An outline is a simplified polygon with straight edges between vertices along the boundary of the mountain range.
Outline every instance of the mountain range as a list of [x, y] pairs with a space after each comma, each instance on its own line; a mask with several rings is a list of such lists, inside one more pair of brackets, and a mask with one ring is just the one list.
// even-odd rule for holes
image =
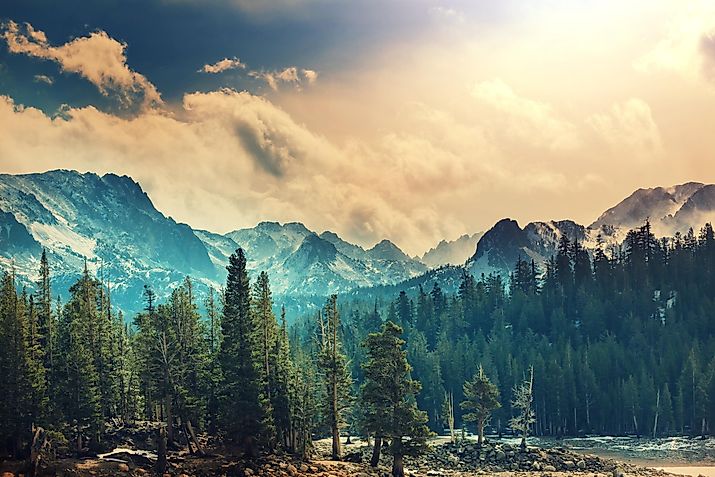
[[555, 254], [559, 240], [565, 234], [571, 241], [577, 240], [588, 250], [594, 250], [599, 240], [607, 247], [621, 244], [629, 230], [641, 226], [649, 219], [653, 231], [657, 237], [670, 237], [677, 233], [685, 234], [691, 227], [697, 232], [704, 224], [715, 220], [715, 185], [708, 185], [696, 182], [690, 182], [681, 185], [640, 189], [603, 213], [591, 224], [586, 226], [567, 220], [528, 223], [523, 228], [514, 220], [502, 219], [482, 236], [472, 257], [467, 260], [466, 267], [474, 276], [491, 273], [508, 273], [519, 257], [541, 264]]
[[391, 293], [398, 289], [412, 289], [436, 281], [448, 288], [453, 288], [464, 265], [472, 273], [508, 273], [518, 257], [543, 262], [553, 254], [561, 236], [565, 234], [592, 249], [599, 234], [606, 243], [620, 244], [629, 228], [641, 225], [649, 217], [656, 234], [664, 236], [700, 226], [715, 217], [715, 186], [693, 182], [668, 188], [639, 189], [587, 226], [568, 220], [529, 223], [522, 228], [515, 220], [502, 219], [486, 232], [462, 236], [452, 241], [443, 240], [420, 258], [410, 257], [387, 239], [368, 249], [345, 240], [330, 230], [318, 233], [297, 222], [286, 223], [268, 222], [222, 234], [193, 229], [159, 212], [137, 182], [126, 176], [57, 170], [41, 173], [20, 175], [0, 174], [0, 266], [6, 269], [14, 268], [21, 284], [31, 286], [36, 277], [41, 253], [45, 249], [51, 264], [54, 292], [62, 295], [77, 278], [85, 265], [110, 286], [113, 303], [129, 314], [140, 309], [143, 286], [149, 283], [161, 298], [187, 276], [192, 276], [200, 293], [210, 286], [218, 288], [223, 283], [228, 256], [240, 246], [246, 250], [250, 272], [268, 271], [274, 295], [302, 310], [331, 293], [368, 294]]
[[110, 286], [114, 303], [128, 312], [138, 311], [144, 284], [150, 284], [161, 297], [188, 275], [195, 281], [199, 290], [212, 286], [218, 288], [223, 284], [228, 256], [240, 246], [246, 250], [250, 270], [256, 272], [264, 270], [269, 273], [274, 294], [284, 296], [324, 296], [330, 293], [342, 293], [356, 288], [395, 284], [426, 272], [429, 268], [417, 259], [409, 257], [390, 241], [384, 240], [367, 250], [342, 239], [335, 233], [328, 231], [318, 234], [299, 223], [263, 222], [252, 228], [235, 230], [224, 235], [193, 229], [159, 212], [139, 184], [128, 177], [111, 174], [100, 175], [62, 170], [22, 175], [0, 174], [0, 264], [6, 269], [13, 268], [22, 284], [29, 285], [36, 279], [41, 252], [46, 249], [51, 265], [55, 292], [66, 292], [86, 265]]

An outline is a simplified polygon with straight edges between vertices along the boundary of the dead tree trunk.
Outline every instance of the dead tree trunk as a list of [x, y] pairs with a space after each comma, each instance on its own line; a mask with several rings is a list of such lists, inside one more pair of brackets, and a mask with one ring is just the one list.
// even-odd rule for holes
[[656, 405], [654, 421], [653, 430], [653, 436], [654, 440], [656, 438], [658, 422], [659, 415], [660, 397], [660, 390], [658, 390], [657, 394]]
[[198, 440], [195, 434], [191, 421], [187, 419], [186, 424], [187, 435], [193, 443], [196, 448], [196, 453], [201, 456], [205, 455], [205, 452]]
[[30, 459], [28, 473], [29, 477], [35, 477], [38, 473], [39, 468], [41, 464], [41, 453], [47, 443], [47, 434], [43, 428], [39, 427], [35, 429], [30, 451]]

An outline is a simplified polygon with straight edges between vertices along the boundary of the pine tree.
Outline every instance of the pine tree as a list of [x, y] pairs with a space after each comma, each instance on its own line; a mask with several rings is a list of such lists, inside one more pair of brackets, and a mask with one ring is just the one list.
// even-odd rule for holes
[[48, 409], [46, 410], [48, 419], [52, 413], [51, 407], [54, 400], [49, 398], [53, 388], [51, 378], [53, 373], [55, 340], [57, 331], [56, 318], [52, 311], [52, 295], [50, 283], [50, 275], [49, 264], [45, 250], [43, 249], [40, 262], [39, 279], [37, 283], [37, 291], [35, 295], [35, 299], [37, 322], [37, 335], [36, 340], [38, 347], [39, 356], [41, 357], [44, 369], [45, 393]]
[[325, 408], [324, 415], [332, 436], [332, 460], [339, 460], [342, 453], [340, 438], [340, 430], [346, 425], [345, 418], [351, 402], [350, 392], [352, 381], [348, 368], [348, 362], [343, 350], [340, 331], [341, 327], [340, 316], [337, 306], [337, 295], [330, 295], [323, 309], [323, 313], [319, 315], [320, 334], [319, 339], [318, 366], [322, 375], [325, 392]]
[[292, 438], [292, 412], [291, 399], [295, 397], [291, 395], [291, 380], [296, 371], [292, 363], [285, 311], [285, 307], [281, 308], [281, 325], [275, 343], [273, 353], [275, 358], [272, 401], [273, 417], [277, 432], [278, 442], [287, 450], [295, 452], [294, 442]]
[[268, 276], [266, 272], [261, 272], [254, 286], [252, 300], [252, 315], [258, 329], [257, 350], [257, 358], [260, 363], [260, 378], [262, 386], [261, 397], [264, 409], [265, 420], [264, 425], [269, 445], [272, 449], [275, 445], [275, 427], [273, 403], [278, 399], [277, 392], [277, 380], [276, 372], [277, 360], [276, 349], [278, 331], [275, 316], [273, 312], [273, 303]]
[[480, 365], [477, 372], [472, 379], [464, 384], [463, 390], [465, 399], [460, 404], [461, 409], [467, 412], [463, 417], [463, 421], [475, 423], [478, 431], [478, 447], [482, 445], [484, 438], [484, 426], [488, 421], [493, 411], [501, 407], [498, 388], [491, 382]]
[[3, 371], [3, 398], [0, 407], [0, 435], [5, 438], [4, 443], [9, 454], [18, 457], [29, 437], [33, 423], [37, 425], [37, 420], [42, 412], [44, 387], [42, 362], [38, 359], [36, 346], [33, 342], [31, 321], [33, 312], [29, 303], [27, 295], [23, 290], [22, 296], [16, 295], [14, 270], [3, 275], [0, 291], [0, 367]]
[[257, 456], [257, 444], [263, 443], [265, 415], [260, 398], [261, 389], [260, 370], [255, 358], [257, 351], [257, 328], [251, 312], [251, 292], [249, 279], [246, 269], [246, 259], [243, 250], [239, 248], [229, 259], [228, 272], [225, 292], [223, 316], [221, 322], [223, 339], [220, 346], [219, 360], [222, 373], [221, 394], [221, 426], [228, 439], [242, 446], [245, 454], [251, 458]]
[[219, 412], [218, 391], [221, 379], [221, 375], [220, 364], [218, 358], [221, 340], [221, 329], [219, 304], [217, 304], [215, 291], [213, 287], [209, 287], [209, 292], [205, 302], [208, 324], [206, 341], [207, 340], [209, 349], [207, 382], [208, 392], [206, 405], [207, 431], [211, 434], [215, 434], [218, 429]]
[[97, 445], [103, 424], [99, 374], [96, 367], [96, 350], [92, 348], [96, 343], [96, 330], [98, 310], [98, 282], [91, 277], [85, 264], [83, 275], [70, 289], [70, 298], [64, 307], [58, 329], [58, 346], [57, 355], [58, 377], [56, 384], [60, 398], [61, 411], [65, 421], [72, 423], [77, 450], [81, 451], [87, 436], [90, 445]]
[[377, 459], [373, 453], [373, 465], [378, 461], [382, 438], [390, 440], [390, 452], [393, 457], [392, 476], [397, 477], [404, 477], [403, 456], [415, 456], [425, 451], [430, 433], [426, 425], [427, 413], [419, 410], [415, 402], [415, 398], [420, 389], [420, 383], [410, 377], [411, 368], [407, 360], [407, 353], [404, 349], [405, 340], [401, 340], [402, 328], [388, 321], [381, 332], [370, 334], [364, 343], [367, 350], [367, 359], [363, 366], [366, 379], [361, 391], [365, 422], [364, 426], [376, 435], [375, 444]]

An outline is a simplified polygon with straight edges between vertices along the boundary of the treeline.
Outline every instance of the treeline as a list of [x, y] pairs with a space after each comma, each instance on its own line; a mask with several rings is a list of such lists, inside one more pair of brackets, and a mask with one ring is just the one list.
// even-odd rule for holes
[[540, 435], [708, 433], [715, 430], [715, 353], [713, 303], [715, 295], [715, 238], [711, 227], [666, 240], [656, 240], [648, 223], [628, 234], [623, 246], [605, 248], [601, 242], [591, 256], [581, 244], [562, 236], [557, 253], [541, 270], [533, 261], [519, 259], [507, 280], [494, 275], [475, 278], [464, 272], [457, 294], [445, 294], [437, 284], [412, 296], [402, 292], [393, 301], [339, 304], [336, 295], [328, 298], [322, 310], [287, 327], [285, 312], [276, 317], [267, 273], [250, 280], [241, 248], [229, 258], [227, 282], [221, 292], [210, 291], [200, 308], [189, 278], [160, 304], [150, 286], [144, 288], [144, 310], [129, 321], [112, 308], [109, 288], [86, 270], [70, 290], [68, 302], [52, 299], [50, 267], [43, 253], [35, 291], [17, 290], [13, 270], [4, 274], [0, 288], [0, 367], [6, 375], [0, 409], [0, 432], [6, 452], [18, 456], [26, 455], [35, 430], [43, 429], [52, 441], [80, 453], [104, 448], [108, 428], [145, 420], [163, 423], [157, 436], [158, 448], [182, 446], [197, 454], [205, 453], [197, 432], [213, 434], [248, 456], [279, 450], [309, 456], [314, 437], [332, 436], [334, 459], [342, 456], [341, 434], [369, 436], [394, 455], [394, 475], [401, 475], [402, 457], [422, 451], [428, 432], [474, 425], [477, 429]]
[[[709, 223], [696, 235], [693, 231], [667, 239], [656, 239], [647, 224], [629, 232], [622, 246], [604, 247], [602, 239], [590, 255], [580, 242], [561, 237], [556, 255], [541, 268], [531, 260], [519, 259], [508, 279], [493, 275], [475, 278], [464, 272], [458, 293], [449, 296], [435, 283], [431, 289], [422, 289], [414, 296], [401, 293], [388, 303], [350, 303], [345, 310], [345, 345], [352, 359], [352, 372], [359, 382], [363, 373], [359, 367], [364, 351], [358, 344], [386, 318], [404, 327], [409, 361], [414, 367], [413, 376], [422, 383], [417, 405], [428, 412], [430, 428], [438, 432], [448, 427], [450, 400], [459, 403], [463, 398], [463, 383], [472, 377], [480, 365], [499, 389], [502, 407], [495, 412], [490, 423], [492, 432], [510, 432], [514, 385], [522, 381], [532, 365], [534, 370], [534, 432], [539, 435], [625, 434], [644, 435], [705, 434], [715, 432], [715, 240]], [[457, 429], [463, 425], [461, 408], [453, 406]], [[309, 337], [311, 324], [309, 319], [301, 332]]]
[[[205, 454], [198, 432], [220, 437], [224, 444], [251, 459], [263, 452], [285, 451], [303, 457], [310, 456], [314, 436], [332, 435], [334, 460], [342, 457], [341, 434], [348, 425], [359, 426], [379, 441], [385, 439], [394, 458], [393, 475], [402, 477], [402, 458], [424, 448], [429, 433], [426, 414], [417, 409], [415, 397], [421, 386], [411, 378], [399, 326], [388, 323], [365, 344], [371, 359], [365, 362], [366, 369], [374, 369], [373, 380], [357, 392], [343, 345], [342, 327], [336, 295], [329, 297], [323, 309], [314, 317], [314, 334], [304, 343], [290, 340], [284, 311], [277, 321], [268, 275], [264, 272], [250, 283], [244, 252], [240, 248], [229, 258], [227, 283], [221, 293], [210, 291], [205, 301], [206, 317], [199, 314], [192, 282], [187, 278], [164, 303], [157, 303], [156, 295], [148, 285], [144, 291], [144, 311], [136, 315], [131, 325], [112, 309], [109, 289], [86, 269], [71, 289], [68, 303], [51, 300], [49, 264], [43, 252], [36, 292], [17, 291], [13, 271], [5, 272], [0, 290], [0, 367], [6, 374], [0, 409], [0, 432], [6, 453], [17, 458], [30, 457], [35, 468], [38, 454], [48, 444], [78, 455], [106, 449], [107, 431], [142, 420], [161, 423], [156, 438], [159, 458], [157, 472], [165, 471], [167, 448], [185, 447], [193, 454]], [[383, 395], [382, 383], [388, 378], [391, 388], [389, 396]]]
[[130, 323], [112, 309], [109, 289], [85, 269], [79, 280], [71, 287], [67, 304], [51, 299], [49, 263], [43, 252], [36, 292], [17, 291], [13, 271], [4, 273], [0, 295], [0, 366], [6, 377], [0, 412], [0, 433], [7, 452], [18, 457], [25, 454], [34, 429], [50, 430], [56, 442], [80, 452], [101, 450], [107, 425], [131, 424], [138, 420], [161, 421], [163, 438], [169, 446], [181, 445], [198, 454], [205, 452], [196, 436], [197, 430], [223, 435], [253, 456], [259, 449], [282, 449], [302, 454], [307, 452], [316, 423], [319, 378], [310, 364], [313, 358], [300, 349], [290, 349], [284, 315], [279, 325], [273, 312], [273, 303], [267, 275], [263, 273], [250, 285], [242, 250], [232, 256], [224, 294], [211, 290], [205, 302], [206, 317], [200, 316], [191, 280], [187, 278], [164, 303], [158, 303], [150, 286], [144, 288], [145, 309]]

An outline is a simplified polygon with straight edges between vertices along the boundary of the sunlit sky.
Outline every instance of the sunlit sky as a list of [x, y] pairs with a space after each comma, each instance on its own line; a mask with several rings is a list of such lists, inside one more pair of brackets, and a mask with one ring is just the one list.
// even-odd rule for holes
[[4, 0], [0, 6], [0, 172], [21, 173], [60, 168], [128, 174], [141, 183], [159, 209], [179, 221], [221, 233], [267, 220], [300, 221], [316, 231], [331, 230], [366, 247], [387, 237], [411, 254], [421, 254], [440, 240], [487, 229], [500, 218], [511, 217], [521, 222], [569, 218], [587, 224], [635, 189], [690, 181], [715, 182], [715, 1], [418, 0], [168, 0], [62, 1]]

